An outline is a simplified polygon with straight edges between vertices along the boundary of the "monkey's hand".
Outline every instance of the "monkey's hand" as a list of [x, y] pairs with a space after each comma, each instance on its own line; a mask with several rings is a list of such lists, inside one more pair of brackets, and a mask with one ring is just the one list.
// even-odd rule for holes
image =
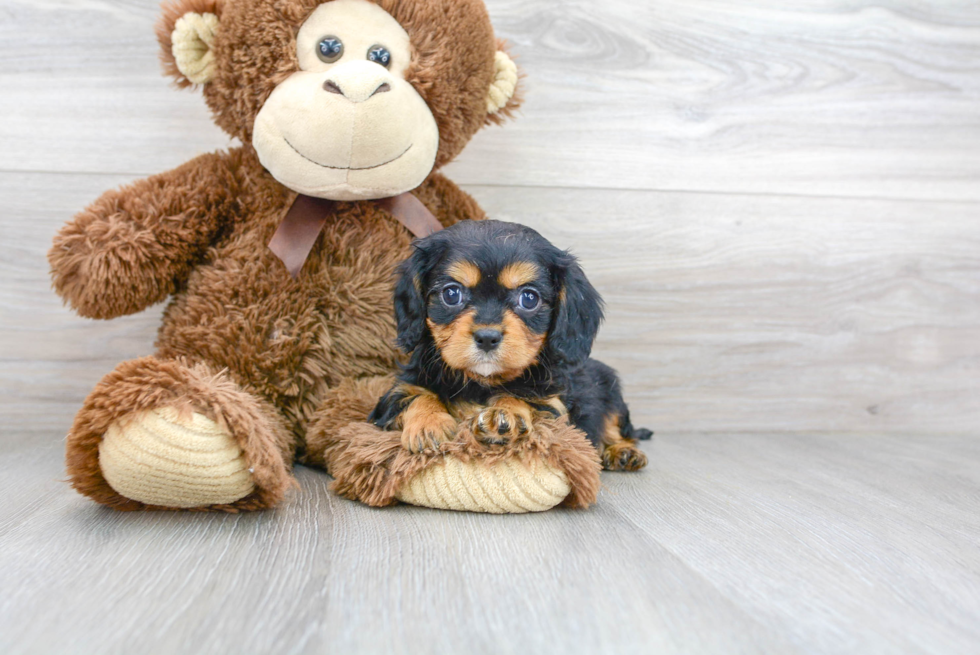
[[165, 299], [183, 283], [193, 266], [193, 261], [203, 253], [222, 224], [232, 219], [230, 199], [237, 187], [229, 164], [239, 153], [202, 155], [172, 171], [148, 178], [106, 193], [60, 230], [48, 255], [55, 290], [82, 316], [104, 319], [137, 312]]

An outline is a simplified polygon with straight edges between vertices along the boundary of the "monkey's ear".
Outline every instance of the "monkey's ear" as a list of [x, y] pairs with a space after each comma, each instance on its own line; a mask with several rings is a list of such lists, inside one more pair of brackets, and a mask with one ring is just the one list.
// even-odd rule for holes
[[219, 23], [223, 0], [171, 0], [162, 6], [163, 13], [156, 26], [157, 39], [161, 46], [161, 59], [166, 74], [174, 78], [178, 87], [184, 88], [194, 85], [202, 85], [210, 82], [214, 69], [214, 56], [211, 48]]
[[487, 102], [487, 123], [500, 124], [504, 119], [512, 117], [523, 99], [518, 88], [521, 74], [518, 68], [507, 52], [505, 42], [499, 39], [494, 62], [494, 78], [488, 91]]
[[575, 366], [585, 361], [589, 356], [603, 316], [603, 303], [598, 293], [588, 280], [576, 259], [566, 252], [562, 254], [553, 270], [553, 278], [559, 293], [547, 339], [547, 353], [552, 359], [569, 366]]

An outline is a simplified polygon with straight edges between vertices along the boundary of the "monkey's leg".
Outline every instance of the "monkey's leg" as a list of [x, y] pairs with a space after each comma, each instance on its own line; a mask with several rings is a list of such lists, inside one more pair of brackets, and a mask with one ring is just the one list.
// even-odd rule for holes
[[182, 361], [147, 357], [122, 363], [96, 386], [79, 412], [67, 440], [66, 460], [71, 482], [76, 490], [98, 502], [122, 510], [169, 508], [239, 511], [267, 508], [277, 504], [294, 481], [290, 473], [294, 441], [278, 412], [267, 402], [242, 388], [233, 380], [203, 364], [191, 365]]

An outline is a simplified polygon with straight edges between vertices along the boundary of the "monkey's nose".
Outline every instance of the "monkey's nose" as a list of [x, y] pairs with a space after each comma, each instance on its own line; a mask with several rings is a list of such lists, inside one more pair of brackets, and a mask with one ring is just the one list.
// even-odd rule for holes
[[502, 334], [499, 330], [491, 329], [480, 329], [473, 333], [474, 340], [478, 348], [485, 352], [490, 352], [496, 349], [499, 345], [502, 339]]
[[340, 95], [353, 103], [363, 103], [378, 94], [393, 90], [395, 79], [384, 67], [367, 60], [356, 60], [334, 66], [325, 73], [322, 79], [322, 87], [326, 92]]
[[347, 84], [346, 90], [333, 80], [325, 80], [323, 87], [326, 92], [341, 95], [353, 102], [362, 102], [379, 93], [387, 92], [391, 90], [391, 86], [386, 81], [379, 84], [372, 90], [368, 87], [362, 84]]

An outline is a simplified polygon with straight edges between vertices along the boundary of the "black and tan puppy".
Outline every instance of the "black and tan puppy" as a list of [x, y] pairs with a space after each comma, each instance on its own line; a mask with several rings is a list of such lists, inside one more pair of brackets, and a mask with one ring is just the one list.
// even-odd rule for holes
[[648, 462], [635, 440], [650, 438], [651, 431], [632, 427], [615, 370], [588, 357], [602, 317], [602, 301], [573, 256], [558, 249], [532, 229], [515, 224], [489, 220], [461, 222], [415, 243], [414, 253], [401, 267], [394, 294], [399, 346], [411, 356], [397, 383], [379, 402], [367, 420], [384, 429], [401, 430], [403, 446], [414, 452], [428, 451], [453, 437], [461, 420], [471, 420], [475, 436], [486, 443], [504, 443], [532, 432], [535, 414], [565, 415], [599, 448], [604, 467], [609, 470], [637, 470]]

